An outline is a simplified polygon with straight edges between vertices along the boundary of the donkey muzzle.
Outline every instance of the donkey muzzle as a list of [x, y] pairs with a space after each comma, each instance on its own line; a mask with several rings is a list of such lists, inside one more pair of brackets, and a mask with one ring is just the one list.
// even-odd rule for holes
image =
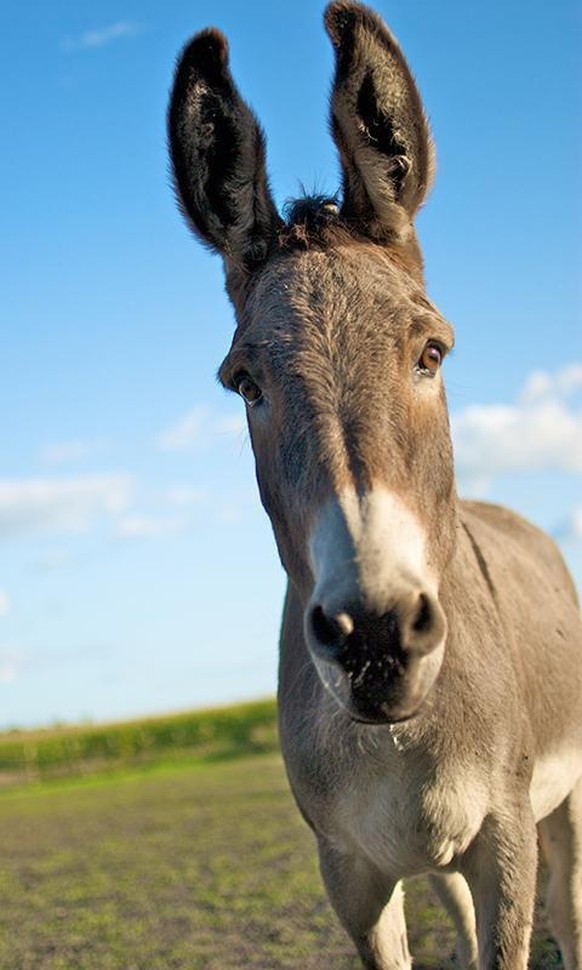
[[309, 546], [313, 585], [304, 616], [305, 640], [321, 680], [353, 719], [375, 723], [394, 722], [412, 717], [419, 709], [435, 681], [442, 663], [446, 633], [446, 619], [437, 597], [438, 584], [427, 558], [428, 541], [422, 522], [398, 495], [379, 487], [360, 494], [350, 489], [331, 497], [314, 517]]
[[321, 679], [339, 703], [353, 719], [373, 723], [391, 723], [408, 719], [417, 713], [435, 681], [441, 666], [446, 634], [446, 617], [436, 597], [429, 592], [414, 590], [392, 598], [392, 606], [384, 612], [367, 609], [360, 603], [334, 604], [312, 601], [305, 612], [305, 633], [308, 647]]

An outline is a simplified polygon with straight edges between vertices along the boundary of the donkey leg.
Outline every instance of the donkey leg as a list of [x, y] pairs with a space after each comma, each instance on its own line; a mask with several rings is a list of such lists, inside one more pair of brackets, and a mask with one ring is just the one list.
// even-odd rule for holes
[[582, 778], [561, 805], [549, 816], [540, 823], [542, 845], [550, 868], [547, 905], [553, 932], [559, 945], [566, 970], [582, 970]]
[[456, 955], [461, 970], [478, 970], [478, 950], [475, 914], [472, 896], [466, 881], [460, 873], [449, 873], [447, 874], [434, 874], [429, 876], [430, 881], [441, 902], [446, 909], [453, 921], [457, 934]]
[[463, 860], [463, 872], [469, 884], [475, 904], [479, 950], [478, 970], [527, 970], [536, 885], [537, 843], [535, 824], [529, 801], [513, 813], [505, 812], [490, 816], [486, 819], [478, 836]]
[[320, 866], [323, 878], [330, 900], [341, 922], [355, 943], [365, 968], [369, 970], [410, 970], [412, 964], [408, 948], [403, 906], [403, 891], [400, 883], [384, 876], [364, 858], [342, 853], [320, 840], [319, 847]]

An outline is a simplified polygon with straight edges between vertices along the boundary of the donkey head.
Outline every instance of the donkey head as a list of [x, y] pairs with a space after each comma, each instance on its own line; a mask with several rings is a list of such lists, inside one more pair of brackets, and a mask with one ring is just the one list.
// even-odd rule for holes
[[220, 368], [220, 380], [245, 400], [261, 498], [272, 522], [282, 562], [304, 605], [305, 644], [322, 680], [353, 718], [371, 722], [395, 721], [413, 716], [434, 684], [442, 662], [447, 622], [439, 600], [440, 579], [455, 545], [455, 490], [448, 418], [440, 366], [453, 341], [452, 330], [424, 294], [421, 259], [412, 221], [430, 186], [434, 164], [430, 134], [416, 87], [397, 43], [380, 19], [365, 6], [340, 0], [327, 6], [325, 23], [337, 57], [331, 104], [332, 128], [343, 170], [342, 203], [309, 198], [293, 205], [285, 222], [278, 214], [268, 186], [262, 131], [236, 89], [229, 71], [227, 40], [215, 29], [201, 32], [185, 47], [177, 67], [169, 114], [170, 148], [179, 203], [196, 235], [223, 256], [228, 290], [238, 319], [231, 350]]

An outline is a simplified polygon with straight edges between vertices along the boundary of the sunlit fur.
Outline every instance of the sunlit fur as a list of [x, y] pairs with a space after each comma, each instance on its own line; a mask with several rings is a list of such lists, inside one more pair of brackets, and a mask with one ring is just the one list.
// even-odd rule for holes
[[429, 872], [458, 929], [458, 964], [466, 970], [527, 970], [537, 862], [536, 822], [551, 870], [548, 900], [550, 916], [567, 970], [582, 970], [582, 634], [576, 594], [560, 555], [552, 540], [505, 508], [457, 500], [443, 373], [421, 366], [427, 345], [446, 355], [453, 342], [452, 329], [425, 294], [422, 262], [413, 221], [435, 174], [432, 141], [416, 86], [396, 41], [376, 14], [359, 4], [338, 0], [326, 9], [325, 24], [337, 57], [330, 121], [342, 168], [342, 199], [306, 198], [289, 207], [285, 220], [278, 214], [268, 185], [263, 135], [230, 76], [226, 39], [213, 28], [190, 40], [178, 63], [169, 113], [170, 148], [178, 200], [197, 236], [223, 256], [227, 288], [237, 316], [236, 333], [219, 375], [225, 386], [237, 391], [242, 375], [256, 387], [248, 414], [259, 488], [289, 580], [282, 627], [279, 678], [280, 739], [293, 795], [317, 839], [321, 871], [332, 904], [369, 970], [410, 969], [400, 879]]

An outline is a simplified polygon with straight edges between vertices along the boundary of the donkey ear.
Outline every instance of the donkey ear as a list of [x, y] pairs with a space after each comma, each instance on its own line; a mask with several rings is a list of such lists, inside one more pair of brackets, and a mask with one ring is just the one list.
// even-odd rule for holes
[[338, 0], [326, 7], [325, 26], [335, 49], [336, 69], [331, 99], [331, 127], [340, 155], [343, 172], [343, 215], [373, 238], [396, 241], [410, 229], [410, 221], [429, 190], [435, 166], [434, 153], [428, 124], [415, 83], [397, 42], [379, 17], [364, 5]]
[[211, 28], [199, 33], [187, 44], [177, 63], [168, 112], [169, 145], [175, 187], [179, 205], [195, 233], [207, 244], [224, 257], [228, 268], [250, 273], [265, 261], [280, 222], [269, 188], [265, 165], [265, 143], [263, 134], [252, 112], [239, 95], [228, 68], [228, 45], [226, 39], [218, 30]]

